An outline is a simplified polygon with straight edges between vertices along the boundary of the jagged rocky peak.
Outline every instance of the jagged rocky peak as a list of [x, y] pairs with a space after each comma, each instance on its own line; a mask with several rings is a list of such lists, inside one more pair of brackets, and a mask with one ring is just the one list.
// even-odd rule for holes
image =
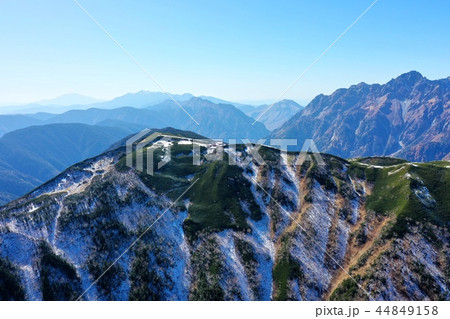
[[335, 154], [346, 158], [366, 156], [392, 156], [399, 157], [414, 161], [422, 161], [441, 160], [448, 157], [450, 152], [450, 130], [448, 130], [450, 99], [450, 85], [448, 80], [428, 80], [415, 70], [401, 75], [385, 84], [358, 84], [346, 89], [340, 89], [329, 95], [319, 95], [300, 113], [298, 113], [270, 135], [274, 138], [296, 138], [301, 140], [310, 139], [314, 140], [320, 151]]
[[[127, 166], [127, 156], [135, 162], [140, 155], [138, 150], [128, 155], [123, 145], [74, 166], [28, 195], [0, 209], [0, 280], [8, 277], [8, 284], [0, 287], [0, 299], [55, 300], [260, 300], [428, 300], [448, 299], [449, 238], [445, 191], [450, 185], [449, 166], [442, 162], [418, 164], [392, 158], [366, 158], [347, 160], [324, 154], [282, 153], [278, 150], [263, 146], [217, 144], [213, 141], [199, 142], [181, 133], [153, 131], [142, 137], [145, 141], [142, 170]], [[172, 159], [157, 169], [169, 148]], [[193, 165], [194, 148], [201, 154], [199, 165]], [[153, 154], [153, 174], [149, 174], [148, 157]]]
[[422, 74], [416, 71], [412, 71], [402, 74], [396, 78], [392, 79], [389, 83], [392, 81], [396, 83], [412, 86], [426, 78], [422, 76]]

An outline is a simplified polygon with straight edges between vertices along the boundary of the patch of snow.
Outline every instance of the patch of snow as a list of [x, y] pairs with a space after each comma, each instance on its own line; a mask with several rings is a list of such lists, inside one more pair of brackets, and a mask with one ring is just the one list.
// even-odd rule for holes
[[[366, 193], [366, 189], [363, 182], [362, 184], [361, 181], [358, 180], [356, 181], [353, 180], [349, 174], [348, 177], [352, 185], [352, 188], [355, 193], [360, 196], [364, 196]], [[361, 186], [362, 190], [362, 193], [358, 192], [357, 190], [357, 186], [356, 182], [357, 183]]]
[[158, 238], [164, 238], [166, 243], [164, 251], [165, 258], [171, 262], [163, 269], [165, 273], [175, 285], [170, 289], [165, 289], [166, 300], [188, 300], [190, 283], [189, 264], [190, 254], [187, 241], [183, 229], [183, 224], [188, 215], [187, 211], [184, 211], [176, 213], [169, 209], [164, 216], [154, 225], [154, 230], [156, 233]]
[[410, 271], [409, 267], [406, 266], [402, 268], [402, 275], [404, 279], [403, 284], [407, 292], [410, 296], [414, 296], [414, 300], [427, 300], [427, 296], [422, 292], [416, 281], [411, 274], [411, 269]]
[[286, 169], [282, 171], [295, 186], [296, 190], [298, 191], [300, 187], [299, 183], [299, 179], [296, 176], [296, 174], [289, 162], [288, 156], [285, 152], [281, 152], [281, 167]]
[[384, 291], [384, 295], [387, 297], [382, 299], [389, 301], [394, 300], [398, 300], [399, 293], [395, 287], [394, 283], [392, 280], [391, 270], [387, 270], [387, 274], [386, 283], [384, 286], [385, 290]]
[[410, 105], [411, 105], [411, 100], [406, 100], [404, 101], [399, 101], [402, 109], [402, 118], [404, 122], [405, 120], [405, 116], [408, 110]]
[[428, 188], [426, 186], [422, 186], [415, 189], [414, 188], [414, 193], [422, 204], [427, 207], [431, 208], [436, 206], [436, 202], [429, 192]]
[[403, 166], [398, 169], [393, 171], [389, 171], [388, 174], [389, 176], [395, 174], [399, 172], [405, 168], [405, 166]]
[[26, 294], [26, 299], [29, 301], [37, 301], [42, 300], [42, 294], [40, 290], [40, 281], [39, 274], [36, 274], [33, 268], [29, 265], [22, 265], [24, 266], [20, 266], [20, 268], [22, 272], [22, 278], [24, 282], [24, 286]]
[[267, 214], [263, 214], [262, 219], [257, 222], [248, 218], [247, 221], [252, 230], [251, 235], [248, 235], [253, 247], [258, 263], [258, 273], [261, 274], [260, 285], [260, 300], [271, 300], [273, 292], [273, 282], [272, 273], [275, 257], [275, 247], [270, 234], [270, 220]]
[[438, 255], [436, 251], [432, 245], [422, 236], [421, 236], [419, 240], [410, 239], [411, 243], [410, 247], [411, 251], [411, 256], [414, 256], [415, 259], [424, 265], [425, 269], [433, 278], [439, 286], [442, 292], [448, 289], [445, 282], [445, 277], [435, 264], [438, 259]]
[[[294, 211], [298, 211], [300, 208], [300, 186], [299, 179], [297, 178], [294, 170], [291, 166], [288, 159], [287, 154], [282, 152], [281, 159], [281, 163], [280, 167], [281, 175], [278, 181], [285, 195], [293, 204], [292, 206]], [[292, 213], [292, 208], [286, 207], [280, 211], [284, 216], [284, 218], [278, 226], [277, 237], [284, 229], [284, 228], [288, 226], [291, 221], [290, 213]], [[290, 183], [286, 183], [282, 176], [284, 176]]]
[[337, 223], [336, 234], [337, 238], [336, 239], [336, 248], [335, 253], [333, 257], [336, 261], [336, 262], [340, 263], [343, 261], [347, 251], [347, 243], [348, 243], [350, 227], [348, 225], [344, 220], [340, 219], [339, 219]]
[[[216, 234], [217, 241], [220, 247], [220, 249], [224, 257], [224, 262], [227, 269], [231, 272], [233, 277], [231, 281], [236, 283], [239, 289], [240, 294], [244, 300], [253, 300], [254, 298], [253, 294], [249, 286], [244, 268], [237, 255], [235, 247], [233, 235], [233, 231], [229, 230], [226, 230]], [[223, 287], [227, 290], [230, 287]]]
[[33, 224], [29, 225], [22, 223], [17, 223], [19, 222], [15, 219], [9, 221], [4, 224], [8, 230], [12, 233], [14, 233], [22, 236], [32, 241], [42, 239], [46, 239], [47, 235], [46, 229], [44, 229], [40, 228], [40, 225], [35, 225]]
[[356, 224], [359, 217], [359, 213], [360, 205], [359, 200], [351, 200], [350, 204], [351, 212], [351, 222], [354, 226]]
[[[298, 261], [302, 268], [305, 278], [303, 282], [305, 292], [304, 299], [309, 300], [319, 300], [322, 296], [322, 292], [328, 288], [331, 282], [332, 275], [325, 262], [325, 258], [326, 254], [329, 236], [329, 232], [335, 212], [335, 200], [334, 193], [326, 193], [318, 182], [314, 181], [313, 187], [311, 193], [314, 199], [314, 205], [309, 208], [305, 213], [305, 219], [302, 226], [293, 237], [291, 252], [292, 257]], [[303, 231], [308, 229], [308, 234]]]
[[53, 230], [51, 235], [50, 236], [49, 240], [52, 246], [55, 246], [56, 238], [57, 235], [58, 221], [61, 215], [61, 212], [63, 208], [62, 203], [60, 200], [58, 203], [59, 205], [55, 219], [53, 223]]
[[[265, 204], [261, 193], [257, 191], [257, 186], [254, 180], [244, 173], [244, 176], [248, 179], [251, 184], [250, 189], [253, 195], [255, 201], [259, 207], [263, 217], [259, 221], [255, 221], [250, 218], [247, 218], [247, 222], [253, 232], [247, 236], [252, 244], [258, 263], [258, 271], [261, 275], [260, 286], [260, 294], [259, 298], [262, 300], [271, 300], [273, 293], [273, 279], [272, 274], [275, 258], [275, 246], [271, 234], [271, 222], [267, 210], [266, 204]], [[245, 205], [242, 205], [244, 211], [249, 212]]]
[[56, 186], [50, 186], [41, 190], [41, 191], [33, 193], [34, 196], [47, 195], [53, 195], [59, 193], [64, 192], [68, 195], [71, 195], [83, 192], [90, 184], [95, 176], [102, 176], [106, 174], [113, 166], [114, 159], [109, 157], [105, 157], [93, 162], [90, 166], [83, 168], [82, 172], [77, 172], [77, 174], [73, 175], [69, 173], [64, 177], [60, 179]]
[[298, 301], [302, 301], [303, 300], [301, 294], [299, 284], [297, 280], [293, 280], [289, 282], [290, 288], [291, 292], [292, 291], [294, 299]]

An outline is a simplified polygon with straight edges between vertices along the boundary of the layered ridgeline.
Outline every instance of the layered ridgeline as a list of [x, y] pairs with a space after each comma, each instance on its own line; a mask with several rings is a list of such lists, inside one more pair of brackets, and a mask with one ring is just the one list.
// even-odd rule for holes
[[[296, 153], [285, 155], [274, 149], [263, 147], [259, 151], [265, 163], [256, 162], [257, 157], [247, 163], [249, 147], [238, 145], [236, 151], [225, 146], [223, 161], [202, 158], [201, 165], [192, 165], [193, 140], [173, 136], [171, 141], [161, 142], [159, 133], [151, 132], [147, 139], [155, 155], [154, 168], [164, 152], [156, 143], [172, 150], [172, 160], [152, 175], [127, 167], [124, 146], [75, 165], [28, 195], [0, 208], [0, 299], [57, 300], [80, 299], [93, 300], [365, 300], [370, 298], [381, 300], [450, 300], [449, 243], [450, 199], [447, 194], [450, 183], [449, 163], [444, 162], [415, 164], [390, 158], [368, 158], [347, 161], [330, 155], [322, 155], [323, 166], [316, 155], [309, 159]], [[123, 256], [105, 273], [108, 268], [124, 251]], [[203, 154], [207, 152], [204, 146], [197, 145]], [[230, 157], [238, 164], [230, 165]], [[127, 250], [138, 237], [136, 244]]]
[[[269, 131], [260, 123], [252, 124], [254, 120], [248, 116], [231, 104], [216, 104], [207, 100], [199, 98], [192, 98], [188, 100], [176, 103], [170, 100], [142, 109], [127, 107], [123, 107], [111, 110], [94, 108], [86, 110], [74, 110], [53, 117], [46, 122], [59, 123], [81, 123], [95, 125], [104, 125], [115, 126], [123, 128], [138, 128], [143, 129], [147, 127], [162, 128], [170, 126], [180, 129], [193, 131], [199, 134], [213, 138], [244, 138], [257, 139], [268, 135]], [[190, 117], [191, 115], [195, 121]]]
[[281, 101], [277, 102], [272, 105], [262, 105], [246, 111], [245, 113], [249, 116], [264, 124], [266, 128], [272, 131], [282, 126], [285, 122], [291, 118], [297, 113], [301, 111], [304, 107], [298, 104], [294, 101], [285, 99]]
[[362, 156], [393, 156], [415, 161], [430, 161], [450, 158], [450, 78], [432, 81], [427, 79], [417, 72], [412, 71], [396, 78], [383, 85], [361, 83], [346, 89], [340, 89], [328, 96], [320, 95], [313, 99], [304, 110], [293, 117], [281, 127], [273, 132], [272, 137], [277, 138], [295, 138], [302, 140], [313, 138], [320, 151], [348, 158]]
[[[61, 113], [66, 111], [75, 109], [80, 110], [92, 108], [108, 109], [112, 109], [126, 106], [131, 107], [141, 108], [160, 103], [167, 99], [168, 99], [168, 94], [161, 92], [142, 91], [134, 93], [128, 93], [126, 94], [107, 101], [101, 101], [94, 98], [73, 93], [65, 94], [52, 99], [37, 101], [33, 103], [22, 105], [4, 106], [0, 106], [0, 113], [5, 114], [29, 113], [40, 112]], [[186, 94], [170, 94], [174, 99], [178, 101], [188, 100], [194, 96], [188, 93]]]
[[[0, 115], [0, 136], [10, 131], [38, 124], [66, 122], [76, 122], [88, 124], [97, 124], [102, 121], [111, 126], [125, 126], [134, 130], [137, 125], [141, 130], [147, 126], [156, 127], [177, 126], [188, 129], [186, 125], [174, 122], [170, 116], [161, 116], [155, 112], [143, 111], [138, 109], [168, 107], [167, 111], [179, 117], [179, 111], [184, 112], [172, 102], [166, 93], [160, 92], [140, 91], [135, 93], [129, 93], [115, 98], [109, 101], [97, 101], [92, 98], [75, 94], [66, 94], [50, 100], [36, 102], [31, 104], [6, 107], [0, 107], [0, 114], [27, 114], [25, 115]], [[264, 124], [269, 131], [279, 127], [303, 108], [295, 102], [290, 100], [283, 100], [274, 104], [269, 110], [265, 112], [269, 105], [256, 106], [232, 102], [209, 96], [194, 97], [191, 93], [181, 94], [171, 94], [171, 97], [181, 104], [187, 104], [187, 107], [202, 108], [208, 105], [211, 110], [211, 105], [228, 105], [224, 109], [226, 117], [232, 117], [238, 122], [242, 120], [242, 115], [239, 111], [244, 113], [253, 120], [258, 118], [258, 122]], [[202, 133], [211, 136], [208, 130]], [[223, 136], [224, 128], [218, 133]], [[68, 112], [69, 113], [62, 116], [58, 114]], [[269, 133], [259, 131], [263, 135]], [[262, 112], [266, 113], [259, 118]], [[222, 118], [225, 114], [219, 114]], [[249, 129], [245, 128], [244, 132]], [[234, 107], [230, 109], [230, 105]]]
[[51, 124], [49, 125], [33, 126], [8, 133], [0, 138], [0, 205], [4, 204], [25, 194], [58, 174], [71, 165], [103, 152], [113, 143], [131, 133], [120, 128], [95, 126], [80, 124]]
[[[256, 140], [266, 136], [270, 133], [263, 124], [258, 122], [253, 125], [254, 119], [244, 113], [233, 105], [228, 103], [214, 103], [206, 99], [194, 97], [176, 103], [170, 100], [144, 107], [146, 94], [142, 97], [135, 97], [140, 94], [132, 94], [115, 99], [112, 105], [118, 108], [109, 109], [103, 102], [94, 107], [85, 110], [75, 109], [59, 114], [41, 113], [26, 115], [0, 115], [0, 136], [5, 133], [32, 125], [38, 125], [62, 123], [79, 123], [84, 124], [117, 127], [134, 133], [148, 127], [156, 128], [175, 127], [180, 129], [193, 131], [199, 134], [213, 138], [248, 138]], [[132, 107], [121, 103], [132, 102], [134, 97], [139, 107]]]

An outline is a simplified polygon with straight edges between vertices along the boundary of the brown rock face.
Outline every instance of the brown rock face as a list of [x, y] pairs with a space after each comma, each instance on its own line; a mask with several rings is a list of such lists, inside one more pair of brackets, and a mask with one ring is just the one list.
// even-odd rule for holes
[[414, 161], [423, 161], [438, 160], [450, 157], [450, 78], [432, 81], [427, 79], [417, 72], [413, 71], [395, 78], [383, 85], [361, 83], [346, 89], [339, 89], [329, 96], [319, 95], [301, 112], [285, 123], [282, 128], [276, 130], [272, 133], [272, 137], [283, 138], [296, 138], [302, 140], [312, 138], [321, 151], [345, 157], [372, 156], [382, 155], [399, 157]]

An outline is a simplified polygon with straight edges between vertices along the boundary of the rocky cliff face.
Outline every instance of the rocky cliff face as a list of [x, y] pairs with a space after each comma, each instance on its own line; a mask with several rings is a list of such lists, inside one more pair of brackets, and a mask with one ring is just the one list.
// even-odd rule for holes
[[[125, 166], [125, 149], [120, 148], [76, 165], [30, 194], [0, 209], [0, 299], [71, 300], [79, 298], [87, 300], [350, 300], [428, 300], [449, 299], [449, 200], [447, 192], [450, 180], [449, 164], [445, 162], [418, 164], [387, 158], [373, 158], [349, 161], [323, 154], [324, 166], [314, 160], [299, 162], [299, 153], [280, 154], [277, 150], [263, 147], [259, 152], [265, 161], [265, 166], [255, 160], [247, 162], [248, 148], [238, 145], [236, 150], [225, 147], [224, 160], [204, 161], [198, 166], [192, 165], [192, 146], [175, 139], [172, 149], [172, 161], [151, 176]], [[229, 157], [236, 158], [237, 165], [229, 165]], [[157, 159], [162, 153], [155, 151]]]
[[312, 138], [318, 146], [320, 151], [335, 154], [346, 158], [364, 156], [395, 156], [414, 161], [422, 161], [439, 160], [449, 156], [450, 150], [450, 78], [433, 81], [428, 80], [418, 73], [413, 71], [402, 75], [383, 85], [376, 84], [372, 85], [361, 83], [346, 89], [339, 89], [329, 96], [319, 95], [300, 113], [294, 116], [281, 127], [273, 132], [272, 136], [278, 138], [296, 138], [302, 140]]

